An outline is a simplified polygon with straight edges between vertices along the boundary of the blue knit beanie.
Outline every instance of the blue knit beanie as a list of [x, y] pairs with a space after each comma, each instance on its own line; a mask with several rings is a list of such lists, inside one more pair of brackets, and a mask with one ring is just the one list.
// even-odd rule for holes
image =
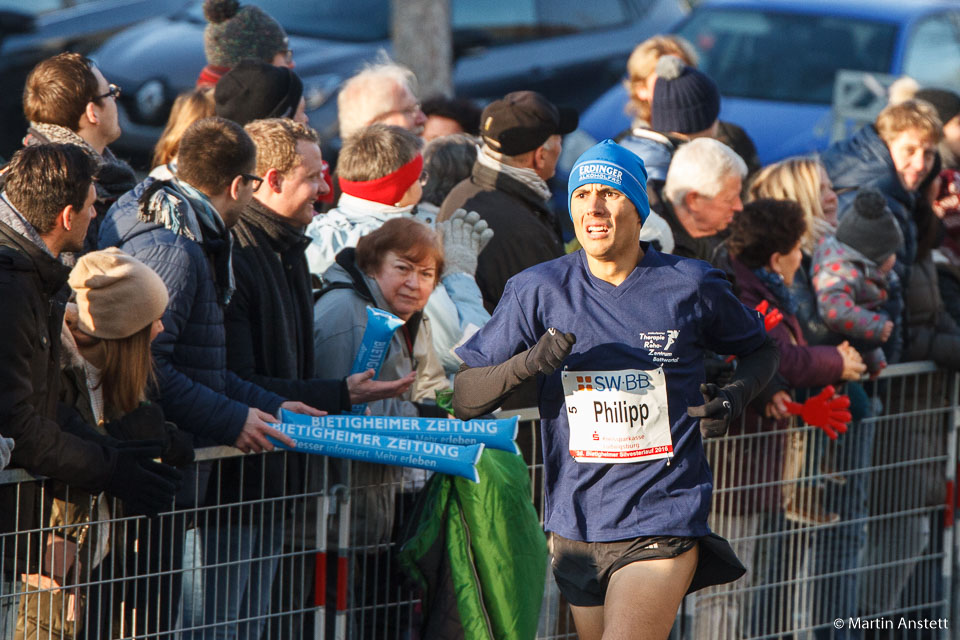
[[623, 193], [635, 206], [643, 223], [648, 218], [650, 208], [646, 190], [647, 174], [641, 158], [612, 140], [606, 139], [587, 150], [578, 158], [570, 173], [568, 181], [568, 208], [572, 200], [574, 191], [583, 185], [599, 183], [610, 186]]
[[718, 118], [720, 110], [720, 95], [716, 83], [705, 74], [694, 68], [686, 65], [676, 56], [662, 56], [658, 61], [656, 68], [657, 77], [651, 107], [651, 126], [656, 131], [689, 134], [697, 133], [708, 129]]

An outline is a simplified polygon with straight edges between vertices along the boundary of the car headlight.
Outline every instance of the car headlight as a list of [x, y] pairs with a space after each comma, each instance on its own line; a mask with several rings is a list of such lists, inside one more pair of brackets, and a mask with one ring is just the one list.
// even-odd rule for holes
[[160, 79], [151, 79], [141, 85], [135, 94], [135, 105], [139, 119], [147, 123], [161, 124], [166, 116], [165, 110], [166, 102], [166, 87]]
[[306, 105], [306, 111], [312, 111], [321, 107], [334, 95], [341, 85], [343, 81], [343, 77], [337, 74], [324, 74], [320, 75], [302, 78], [304, 87], [303, 93]]

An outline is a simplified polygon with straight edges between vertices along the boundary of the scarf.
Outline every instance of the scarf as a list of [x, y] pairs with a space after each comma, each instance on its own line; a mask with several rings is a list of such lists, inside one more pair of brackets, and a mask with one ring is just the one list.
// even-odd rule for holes
[[156, 223], [201, 245], [213, 259], [215, 283], [219, 301], [224, 307], [228, 304], [235, 290], [235, 283], [232, 262], [232, 239], [222, 219], [205, 194], [186, 183], [175, 178], [169, 181], [157, 180], [149, 184], [138, 200], [138, 220]]
[[38, 247], [49, 256], [55, 258], [37, 231], [9, 201], [5, 192], [1, 192], [0, 198], [7, 207], [0, 207], [0, 221], [6, 224], [17, 233], [25, 238]]
[[24, 141], [25, 145], [45, 142], [77, 145], [97, 162], [95, 186], [98, 200], [110, 204], [120, 196], [133, 188], [137, 182], [136, 174], [128, 164], [117, 158], [106, 146], [103, 153], [99, 153], [75, 132], [63, 126], [46, 123], [31, 123], [27, 136]]
[[760, 280], [776, 299], [778, 308], [786, 315], [796, 315], [798, 307], [798, 303], [787, 287], [782, 276], [763, 267], [751, 270]]
[[551, 192], [545, 181], [531, 169], [514, 167], [504, 163], [492, 155], [496, 153], [484, 145], [477, 157], [477, 162], [490, 169], [509, 176], [525, 185], [532, 190], [546, 202], [551, 198]]

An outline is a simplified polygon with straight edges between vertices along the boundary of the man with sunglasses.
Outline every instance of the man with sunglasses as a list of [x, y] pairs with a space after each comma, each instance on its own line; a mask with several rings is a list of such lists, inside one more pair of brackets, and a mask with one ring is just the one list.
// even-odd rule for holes
[[121, 135], [116, 102], [122, 92], [119, 86], [109, 83], [98, 68], [88, 58], [76, 53], [61, 53], [37, 64], [28, 76], [24, 91], [24, 113], [30, 125], [24, 140], [25, 145], [52, 143], [74, 144], [84, 149], [97, 163], [96, 183], [97, 198], [95, 206], [98, 216], [90, 226], [83, 252], [95, 249], [99, 221], [119, 196], [133, 188], [137, 181], [133, 170], [124, 162], [116, 158], [107, 146]]

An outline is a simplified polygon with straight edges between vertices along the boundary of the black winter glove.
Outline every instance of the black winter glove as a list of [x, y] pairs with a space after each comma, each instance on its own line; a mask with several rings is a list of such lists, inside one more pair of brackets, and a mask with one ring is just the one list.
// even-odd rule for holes
[[528, 373], [532, 377], [539, 373], [550, 375], [558, 368], [569, 354], [576, 341], [575, 335], [571, 333], [563, 333], [553, 328], [549, 328], [533, 347], [527, 351], [524, 363]]
[[155, 441], [123, 442], [117, 449], [117, 457], [113, 472], [105, 488], [106, 492], [120, 499], [130, 515], [139, 514], [154, 516], [163, 509], [171, 507], [176, 493], [180, 487], [183, 475], [171, 466], [153, 461], [160, 453], [160, 443]]
[[736, 360], [727, 362], [725, 358], [715, 354], [706, 354], [704, 358], [705, 378], [708, 383], [714, 383], [721, 387], [729, 384], [734, 375], [736, 367]]
[[167, 437], [163, 411], [158, 404], [145, 402], [129, 413], [115, 420], [105, 423], [104, 427], [110, 435], [119, 440], [127, 441], [144, 440], [154, 440], [165, 441]]
[[688, 407], [687, 412], [690, 417], [699, 418], [702, 437], [706, 438], [724, 436], [727, 432], [734, 413], [734, 403], [730, 395], [713, 383], [700, 384], [700, 391], [704, 399], [704, 405]]
[[167, 438], [161, 453], [161, 458], [164, 463], [177, 467], [183, 467], [192, 463], [195, 458], [193, 443], [193, 439], [190, 433], [180, 430], [173, 422], [165, 422]]

